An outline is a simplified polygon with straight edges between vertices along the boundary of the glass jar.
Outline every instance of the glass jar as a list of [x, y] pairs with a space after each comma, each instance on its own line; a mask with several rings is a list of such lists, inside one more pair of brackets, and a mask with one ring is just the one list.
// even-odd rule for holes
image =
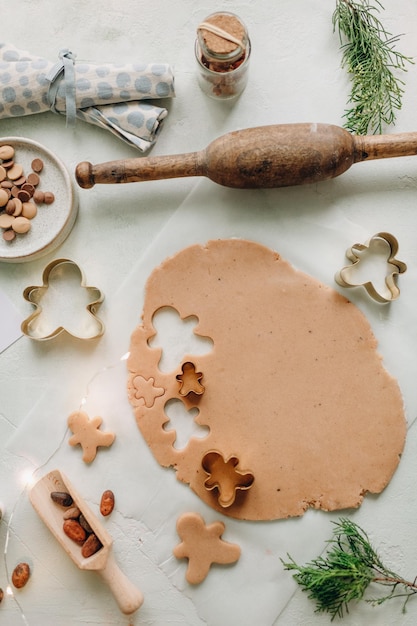
[[218, 12], [208, 16], [197, 28], [197, 38], [195, 44], [195, 54], [198, 66], [198, 82], [204, 94], [217, 99], [229, 99], [238, 97], [243, 91], [247, 84], [251, 45], [246, 27], [240, 19], [235, 14], [227, 12]]

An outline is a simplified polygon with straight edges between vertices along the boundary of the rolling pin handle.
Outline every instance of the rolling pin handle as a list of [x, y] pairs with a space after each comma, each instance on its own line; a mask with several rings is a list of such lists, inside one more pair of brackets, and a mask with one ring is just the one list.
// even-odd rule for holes
[[95, 181], [93, 171], [93, 165], [89, 162], [85, 161], [78, 164], [75, 171], [75, 177], [78, 184], [81, 188], [88, 189], [92, 188], [95, 184]]

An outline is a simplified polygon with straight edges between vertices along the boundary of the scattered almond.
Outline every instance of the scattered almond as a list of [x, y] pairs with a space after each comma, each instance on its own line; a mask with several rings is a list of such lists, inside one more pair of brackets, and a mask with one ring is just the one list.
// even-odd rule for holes
[[30, 574], [30, 566], [26, 563], [19, 563], [13, 571], [12, 576], [12, 582], [15, 587], [19, 589], [25, 586], [29, 580]]
[[111, 490], [105, 490], [102, 495], [100, 505], [100, 511], [103, 516], [108, 516], [113, 511], [115, 503], [115, 499], [114, 494]]

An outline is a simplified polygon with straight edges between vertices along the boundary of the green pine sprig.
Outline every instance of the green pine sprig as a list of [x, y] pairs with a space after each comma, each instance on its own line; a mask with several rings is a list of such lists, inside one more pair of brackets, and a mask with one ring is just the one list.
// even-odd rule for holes
[[403, 612], [410, 597], [417, 593], [417, 581], [409, 582], [387, 568], [385, 566], [371, 544], [367, 535], [360, 527], [350, 520], [342, 518], [338, 522], [334, 522], [335, 526], [332, 538], [328, 541], [329, 547], [324, 556], [320, 556], [304, 566], [297, 565], [295, 561], [288, 555], [289, 562], [282, 561], [285, 569], [294, 572], [293, 576], [296, 581], [316, 604], [316, 612], [328, 612], [331, 616], [331, 622], [336, 617], [342, 618], [344, 614], [349, 612], [349, 604], [353, 601], [359, 601], [363, 599], [366, 591], [372, 583], [388, 588], [389, 592], [366, 601], [374, 605], [380, 605], [390, 599], [397, 597], [404, 597]]
[[341, 65], [346, 68], [351, 78], [351, 93], [348, 102], [349, 107], [345, 113], [345, 128], [359, 135], [382, 133], [384, 125], [394, 124], [396, 117], [395, 111], [401, 109], [404, 83], [397, 75], [397, 71], [407, 71], [406, 63], [413, 63], [412, 59], [395, 50], [395, 45], [401, 37], [389, 34], [375, 13], [383, 8], [379, 0], [375, 0], [377, 6], [372, 6], [369, 0], [336, 0], [336, 7], [332, 18], [334, 30], [338, 30], [343, 52]]

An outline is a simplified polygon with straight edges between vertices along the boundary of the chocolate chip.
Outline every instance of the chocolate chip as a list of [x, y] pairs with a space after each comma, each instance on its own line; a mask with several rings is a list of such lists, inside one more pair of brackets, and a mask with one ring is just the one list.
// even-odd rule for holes
[[40, 173], [42, 170], [44, 166], [43, 160], [39, 158], [35, 158], [32, 162], [31, 164], [32, 170], [36, 173]]

